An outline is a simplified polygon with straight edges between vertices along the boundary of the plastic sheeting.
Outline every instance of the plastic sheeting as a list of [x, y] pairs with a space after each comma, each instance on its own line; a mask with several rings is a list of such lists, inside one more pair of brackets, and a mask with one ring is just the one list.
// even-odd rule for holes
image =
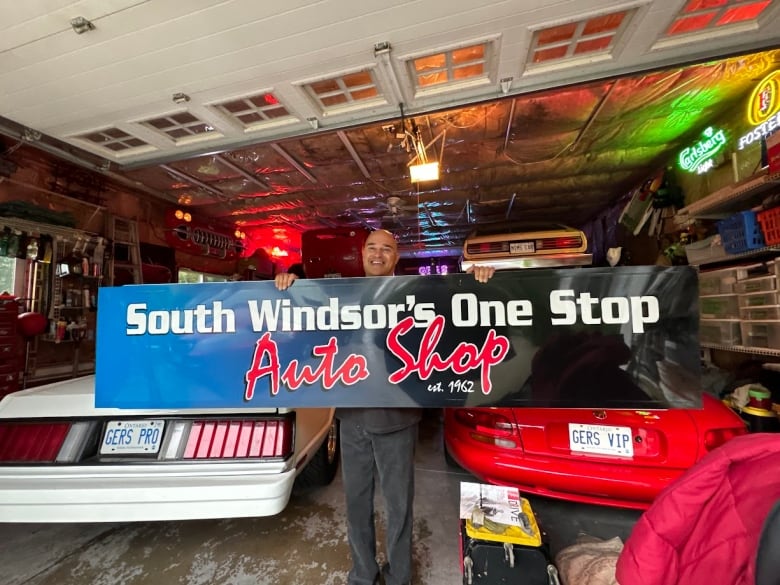
[[[519, 219], [551, 219], [579, 227], [598, 216], [653, 172], [667, 164], [713, 120], [728, 118], [732, 134], [746, 130], [742, 105], [758, 79], [778, 66], [780, 50], [767, 52], [502, 99], [480, 105], [434, 113], [405, 120], [418, 126], [424, 142], [431, 143], [444, 132], [444, 149], [433, 143], [428, 157], [440, 158], [442, 173], [439, 182], [411, 184], [407, 165], [412, 157], [385, 122], [335, 133], [330, 132], [253, 147], [125, 172], [129, 178], [163, 191], [206, 215], [234, 222], [251, 234], [254, 229], [284, 228], [296, 233], [310, 229], [347, 225], [391, 228], [398, 234], [402, 247], [413, 250], [459, 247], [474, 224]], [[386, 200], [394, 195], [404, 201], [402, 213], [392, 211]]]

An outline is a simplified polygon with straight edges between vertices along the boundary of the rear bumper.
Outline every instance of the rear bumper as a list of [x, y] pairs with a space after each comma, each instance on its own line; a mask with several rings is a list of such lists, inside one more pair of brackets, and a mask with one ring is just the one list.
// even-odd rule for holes
[[469, 259], [463, 258], [461, 261], [461, 269], [465, 271], [473, 266], [483, 265], [492, 266], [498, 270], [507, 269], [546, 268], [552, 268], [570, 266], [588, 266], [592, 265], [592, 254], [579, 253], [561, 254], [552, 254], [538, 254], [530, 256], [526, 256], [493, 258], [477, 258]]
[[619, 460], [612, 464], [596, 463], [582, 460], [573, 455], [570, 459], [538, 456], [528, 456], [521, 452], [516, 452], [469, 443], [451, 433], [445, 435], [446, 448], [455, 460], [465, 469], [483, 481], [494, 484], [516, 486], [522, 492], [577, 502], [643, 510], [647, 509], [661, 490], [681, 474], [683, 470], [660, 467], [633, 467]]
[[106, 466], [57, 468], [21, 467], [0, 469], [0, 522], [117, 522], [266, 516], [281, 513], [289, 499], [296, 473], [295, 469], [288, 469], [281, 463], [270, 468], [264, 463], [242, 463]]

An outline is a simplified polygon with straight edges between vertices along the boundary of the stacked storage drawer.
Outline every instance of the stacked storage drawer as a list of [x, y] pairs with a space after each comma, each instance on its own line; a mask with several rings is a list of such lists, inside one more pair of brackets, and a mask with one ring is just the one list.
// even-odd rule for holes
[[752, 281], [756, 274], [766, 273], [766, 266], [762, 264], [753, 264], [746, 266], [738, 266], [703, 272], [699, 273], [700, 305], [700, 340], [707, 343], [730, 346], [744, 344], [742, 337], [742, 327], [740, 303], [741, 296], [739, 290], [745, 288], [742, 284]]
[[741, 323], [741, 329], [742, 345], [753, 347], [780, 349], [780, 294], [777, 286], [780, 263], [776, 260], [767, 264], [772, 271], [766, 276], [758, 276], [739, 282], [735, 288], [738, 294]]
[[0, 398], [19, 389], [19, 375], [21, 366], [20, 359], [20, 339], [17, 333], [17, 320], [19, 312], [19, 306], [15, 298], [11, 296], [0, 296]]

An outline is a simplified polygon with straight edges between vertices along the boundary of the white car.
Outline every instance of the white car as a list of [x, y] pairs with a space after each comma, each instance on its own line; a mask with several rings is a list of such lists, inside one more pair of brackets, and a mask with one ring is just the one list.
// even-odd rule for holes
[[478, 227], [465, 239], [461, 267], [464, 271], [474, 265], [489, 265], [499, 269], [542, 268], [555, 268], [569, 266], [587, 266], [592, 264], [592, 254], [586, 253], [588, 243], [586, 235], [581, 230], [560, 224], [548, 222], [501, 222]]
[[286, 507], [294, 486], [307, 487], [329, 484], [338, 467], [338, 429], [333, 409], [244, 409], [239, 411], [127, 410], [94, 407], [94, 375], [16, 392], [0, 400], [0, 522], [114, 522], [263, 516], [277, 514]]

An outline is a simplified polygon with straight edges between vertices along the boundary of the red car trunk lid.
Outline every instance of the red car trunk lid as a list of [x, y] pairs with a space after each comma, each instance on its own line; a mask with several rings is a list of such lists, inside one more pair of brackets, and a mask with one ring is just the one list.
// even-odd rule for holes
[[515, 418], [520, 432], [524, 452], [529, 455], [570, 458], [576, 455], [588, 460], [625, 459], [627, 463], [639, 465], [654, 465], [663, 464], [675, 468], [687, 468], [698, 459], [698, 445], [690, 444], [691, 438], [697, 436], [696, 429], [690, 415], [684, 410], [664, 411], [663, 417], [652, 411], [581, 409], [529, 409], [514, 409]]

